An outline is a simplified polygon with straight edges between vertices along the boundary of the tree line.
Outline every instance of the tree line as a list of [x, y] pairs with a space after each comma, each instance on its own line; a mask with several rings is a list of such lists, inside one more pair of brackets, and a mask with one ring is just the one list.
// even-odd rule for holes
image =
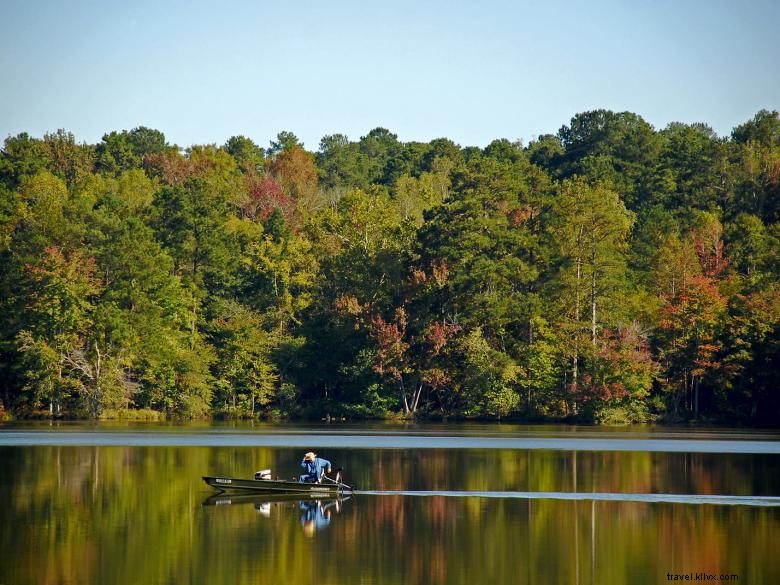
[[500, 139], [483, 148], [462, 147], [447, 138], [406, 143], [381, 127], [354, 141], [340, 134], [323, 137], [316, 152], [307, 151], [293, 133], [283, 131], [264, 149], [245, 136], [233, 136], [223, 145], [171, 146], [161, 131], [143, 127], [105, 134], [99, 144], [80, 143], [63, 129], [36, 139], [24, 133], [6, 139], [0, 157], [0, 410], [14, 416], [125, 417], [409, 417], [596, 421], [603, 423], [692, 420], [776, 424], [780, 403], [777, 391], [780, 245], [780, 120], [777, 112], [763, 110], [722, 138], [705, 124], [671, 124], [659, 131], [634, 113], [597, 110], [578, 114], [557, 132], [523, 143]]

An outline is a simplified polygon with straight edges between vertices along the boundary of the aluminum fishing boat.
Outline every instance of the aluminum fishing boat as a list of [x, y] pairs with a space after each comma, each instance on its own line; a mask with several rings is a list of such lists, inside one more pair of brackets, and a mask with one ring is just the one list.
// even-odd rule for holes
[[202, 476], [205, 483], [221, 492], [231, 492], [236, 491], [263, 494], [300, 494], [304, 496], [337, 496], [351, 494], [356, 491], [353, 487], [342, 482], [340, 472], [337, 472], [335, 479], [323, 475], [318, 482], [302, 482], [271, 478], [270, 473], [262, 472], [257, 472], [254, 479], [247, 479], [216, 476]]

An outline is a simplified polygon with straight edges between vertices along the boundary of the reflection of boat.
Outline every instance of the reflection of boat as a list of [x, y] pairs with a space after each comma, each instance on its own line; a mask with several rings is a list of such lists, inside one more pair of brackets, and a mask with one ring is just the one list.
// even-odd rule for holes
[[276, 494], [243, 492], [229, 493], [223, 492], [209, 496], [203, 501], [202, 506], [236, 505], [239, 504], [254, 504], [256, 508], [261, 505], [267, 504], [291, 502], [298, 503], [306, 501], [317, 501], [322, 500], [343, 502], [350, 499], [351, 495], [307, 494], [303, 495], [299, 493]]
[[345, 502], [351, 499], [351, 495], [337, 496], [322, 495], [282, 494], [238, 493], [223, 493], [209, 496], [201, 505], [205, 506], [219, 506], [243, 504], [252, 504], [255, 511], [262, 516], [267, 517], [279, 514], [281, 510], [292, 508], [300, 513], [300, 521], [302, 529], [307, 536], [312, 536], [317, 532], [326, 528], [330, 525], [333, 513], [339, 514]]
[[235, 491], [269, 494], [287, 494], [310, 497], [331, 496], [336, 496], [353, 493], [355, 490], [350, 486], [339, 481], [325, 477], [319, 482], [305, 483], [276, 479], [246, 479], [210, 476], [203, 476], [203, 480], [210, 486], [222, 492]]

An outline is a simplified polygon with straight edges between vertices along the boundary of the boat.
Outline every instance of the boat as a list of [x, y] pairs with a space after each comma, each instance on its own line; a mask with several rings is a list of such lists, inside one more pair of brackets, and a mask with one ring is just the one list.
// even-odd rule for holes
[[249, 479], [214, 476], [203, 476], [202, 478], [209, 486], [222, 492], [231, 492], [236, 491], [263, 494], [298, 494], [308, 497], [337, 496], [351, 494], [356, 491], [353, 487], [342, 482], [338, 474], [336, 480], [324, 476], [317, 482], [299, 483], [301, 482], [278, 479], [273, 479], [263, 474], [257, 473], [255, 479]]

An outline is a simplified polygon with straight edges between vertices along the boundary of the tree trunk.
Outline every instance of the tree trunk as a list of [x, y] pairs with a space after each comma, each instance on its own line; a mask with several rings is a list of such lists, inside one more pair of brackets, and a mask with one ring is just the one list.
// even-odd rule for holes
[[592, 267], [591, 284], [591, 341], [593, 346], [595, 347], [596, 341], [596, 326], [597, 304], [596, 285], [596, 281], [595, 258], [594, 259], [594, 266]]
[[[572, 366], [572, 390], [576, 393], [578, 386], [578, 336], [580, 313], [580, 285], [582, 273], [582, 261], [579, 256], [576, 261], [576, 275], [575, 298], [575, 312], [574, 319], [575, 323], [574, 352]], [[572, 401], [574, 415], [578, 414], [578, 407], [576, 397]]]
[[415, 391], [412, 406], [412, 415], [416, 412], [422, 392], [424, 388], [424, 383], [419, 383], [417, 388]]
[[101, 391], [100, 383], [101, 379], [102, 362], [101, 355], [97, 341], [95, 341], [94, 344], [96, 354], [95, 373], [95, 390], [93, 402], [93, 412], [96, 419], [99, 415], [100, 411]]
[[58, 416], [60, 414], [62, 395], [62, 356], [60, 359], [57, 369], [57, 378], [56, 387], [52, 401], [52, 406], [57, 408], [52, 408], [51, 413], [53, 416], [55, 409]]
[[405, 389], [403, 382], [403, 378], [400, 378], [398, 384], [399, 382], [399, 387], [401, 391], [403, 400], [405, 414], [410, 414], [410, 408]]
[[191, 326], [190, 349], [194, 349], [195, 345], [195, 340], [197, 329], [197, 303], [195, 293], [193, 289], [193, 296], [192, 315]]

